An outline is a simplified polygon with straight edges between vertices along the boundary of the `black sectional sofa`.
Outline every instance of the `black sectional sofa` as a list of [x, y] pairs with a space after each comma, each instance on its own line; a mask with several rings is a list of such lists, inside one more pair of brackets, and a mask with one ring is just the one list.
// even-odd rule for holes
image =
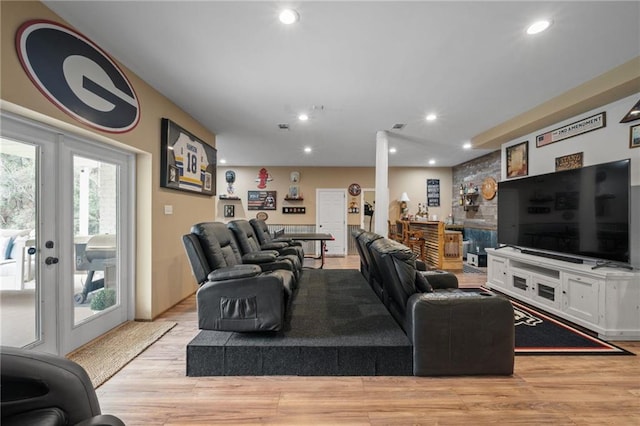
[[415, 254], [405, 245], [361, 229], [353, 232], [361, 258], [361, 271], [388, 310], [407, 335], [413, 346], [413, 375], [473, 375], [477, 374], [508, 375], [513, 374], [514, 356], [514, 310], [507, 298], [482, 290], [459, 290], [456, 275], [441, 271], [427, 271], [424, 264], [416, 260]]

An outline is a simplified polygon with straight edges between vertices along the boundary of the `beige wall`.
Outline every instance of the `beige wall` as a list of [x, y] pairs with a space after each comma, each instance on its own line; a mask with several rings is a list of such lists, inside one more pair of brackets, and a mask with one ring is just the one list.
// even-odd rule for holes
[[[340, 188], [347, 189], [351, 183], [357, 183], [363, 188], [375, 188], [375, 168], [349, 167], [336, 168], [320, 167], [266, 167], [272, 180], [268, 182], [265, 190], [277, 191], [277, 211], [267, 211], [269, 216], [268, 223], [275, 224], [314, 224], [316, 216], [315, 201], [316, 203], [316, 188]], [[440, 179], [441, 191], [440, 207], [429, 208], [429, 213], [438, 215], [440, 220], [444, 220], [451, 212], [452, 177], [450, 168], [389, 168], [389, 218], [393, 220], [399, 218], [399, 205], [397, 201], [402, 192], [407, 192], [411, 201], [408, 204], [410, 214], [416, 214], [418, 207], [418, 203], [426, 203], [426, 179]], [[223, 221], [230, 220], [223, 217], [223, 205], [230, 204], [235, 205], [235, 219], [255, 217], [256, 211], [247, 211], [247, 190], [259, 190], [255, 180], [261, 167], [230, 167], [219, 167], [217, 176], [218, 194], [226, 194], [225, 172], [232, 169], [236, 174], [235, 195], [240, 197], [240, 201], [217, 200], [218, 206], [216, 220]], [[293, 171], [300, 172], [299, 187], [304, 201], [285, 201], [284, 198], [291, 184], [289, 175]], [[307, 214], [282, 214], [282, 206], [304, 206]], [[348, 225], [359, 225], [361, 218], [359, 214], [348, 214]], [[348, 195], [348, 205], [355, 198]], [[360, 197], [355, 197], [361, 210]], [[381, 207], [376, 205], [376, 209]]]
[[[218, 205], [231, 203], [214, 197], [203, 197], [160, 188], [160, 118], [169, 118], [215, 147], [215, 136], [174, 104], [152, 88], [132, 72], [121, 66], [135, 89], [141, 103], [141, 119], [136, 128], [127, 133], [117, 135], [96, 131], [71, 118], [46, 99], [30, 81], [20, 65], [14, 46], [15, 33], [20, 25], [29, 19], [46, 19], [67, 24], [40, 2], [13, 2], [1, 1], [0, 5], [1, 23], [1, 67], [0, 92], [2, 108], [52, 125], [70, 133], [76, 133], [104, 143], [126, 148], [136, 154], [136, 269], [134, 286], [136, 298], [135, 315], [136, 319], [152, 319], [195, 291], [196, 287], [181, 242], [181, 237], [193, 223], [214, 220], [224, 220]], [[278, 211], [270, 212], [269, 223], [315, 224], [315, 188], [347, 188], [350, 183], [358, 183], [363, 188], [374, 188], [374, 168], [308, 168], [274, 167], [268, 169], [273, 178], [266, 189], [278, 191]], [[451, 170], [438, 168], [392, 168], [389, 172], [389, 219], [396, 219], [399, 214], [397, 200], [405, 190], [411, 199], [408, 210], [413, 214], [417, 209], [417, 202], [426, 202], [426, 178], [441, 178], [441, 207], [429, 209], [431, 214], [437, 214], [441, 219], [450, 213], [451, 199]], [[236, 205], [236, 217], [255, 217], [255, 212], [246, 212], [247, 191], [257, 189], [255, 179], [260, 167], [220, 167], [218, 173], [218, 194], [226, 193], [225, 170], [236, 170], [236, 190], [241, 199]], [[284, 202], [283, 198], [288, 191], [290, 173], [293, 169], [301, 172], [300, 189], [305, 199], [300, 202]], [[304, 206], [308, 209], [305, 215], [281, 215], [282, 205]], [[348, 220], [351, 225], [360, 224], [360, 215], [349, 215]], [[173, 215], [164, 215], [164, 205], [173, 206]]]
[[[14, 45], [15, 34], [20, 25], [29, 19], [47, 19], [66, 24], [60, 18], [39, 2], [11, 2], [1, 1], [0, 5], [1, 23], [1, 69], [0, 92], [3, 109], [18, 113], [51, 124], [68, 132], [78, 133], [108, 144], [123, 146], [136, 153], [137, 181], [136, 221], [137, 237], [136, 275], [135, 279], [136, 297], [135, 317], [139, 319], [152, 319], [196, 290], [196, 285], [190, 271], [181, 242], [181, 235], [189, 230], [191, 223], [213, 219], [216, 205], [213, 197], [196, 196], [160, 188], [159, 180], [160, 154], [160, 119], [166, 116], [215, 147], [215, 136], [169, 100], [164, 97], [127, 69], [121, 66], [135, 89], [141, 103], [141, 119], [136, 128], [125, 134], [110, 134], [91, 129], [67, 115], [46, 99], [31, 82], [20, 65]], [[164, 216], [164, 205], [173, 205], [174, 215]]]

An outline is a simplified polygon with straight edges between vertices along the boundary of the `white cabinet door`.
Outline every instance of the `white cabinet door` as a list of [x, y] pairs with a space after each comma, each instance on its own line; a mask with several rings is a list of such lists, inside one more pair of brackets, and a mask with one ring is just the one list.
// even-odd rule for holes
[[492, 256], [494, 255], [488, 255], [488, 280], [491, 285], [502, 288], [505, 288], [506, 284], [506, 272], [507, 268], [506, 264], [507, 260], [503, 258]]
[[508, 275], [507, 273], [508, 286], [507, 286], [510, 292], [521, 295], [525, 297], [532, 297], [531, 281], [531, 274], [526, 271], [511, 267]]
[[559, 309], [561, 297], [560, 290], [561, 286], [560, 281], [544, 277], [540, 275], [532, 275], [532, 288], [533, 298], [540, 303], [555, 308]]
[[563, 302], [563, 311], [578, 318], [583, 319], [597, 325], [599, 322], [598, 314], [599, 296], [599, 280], [592, 277], [571, 273], [562, 273]]

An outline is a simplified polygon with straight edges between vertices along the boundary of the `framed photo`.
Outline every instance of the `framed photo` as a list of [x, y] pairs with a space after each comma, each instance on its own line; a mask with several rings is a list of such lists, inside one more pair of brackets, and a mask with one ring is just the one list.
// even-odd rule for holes
[[630, 148], [636, 148], [640, 147], [640, 124], [636, 124], [636, 125], [630, 127], [630, 138], [629, 143]]
[[248, 191], [248, 210], [276, 210], [276, 197], [277, 191]]
[[507, 169], [506, 172], [507, 178], [510, 178], [528, 175], [528, 140], [506, 148], [506, 165]]
[[233, 205], [224, 205], [224, 211], [223, 211], [225, 219], [226, 218], [231, 218], [235, 216], [235, 206]]
[[161, 121], [161, 176], [160, 183], [162, 187], [211, 196], [216, 194], [216, 171], [217, 153], [215, 149], [194, 135], [170, 120], [163, 117]]

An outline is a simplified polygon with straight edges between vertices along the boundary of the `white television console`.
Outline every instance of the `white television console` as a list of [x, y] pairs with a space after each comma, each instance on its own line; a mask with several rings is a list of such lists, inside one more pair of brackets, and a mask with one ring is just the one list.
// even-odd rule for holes
[[579, 264], [522, 253], [510, 246], [499, 249], [487, 249], [487, 286], [498, 291], [593, 331], [600, 337], [609, 340], [640, 340], [640, 272], [608, 267], [592, 269], [593, 264]]

